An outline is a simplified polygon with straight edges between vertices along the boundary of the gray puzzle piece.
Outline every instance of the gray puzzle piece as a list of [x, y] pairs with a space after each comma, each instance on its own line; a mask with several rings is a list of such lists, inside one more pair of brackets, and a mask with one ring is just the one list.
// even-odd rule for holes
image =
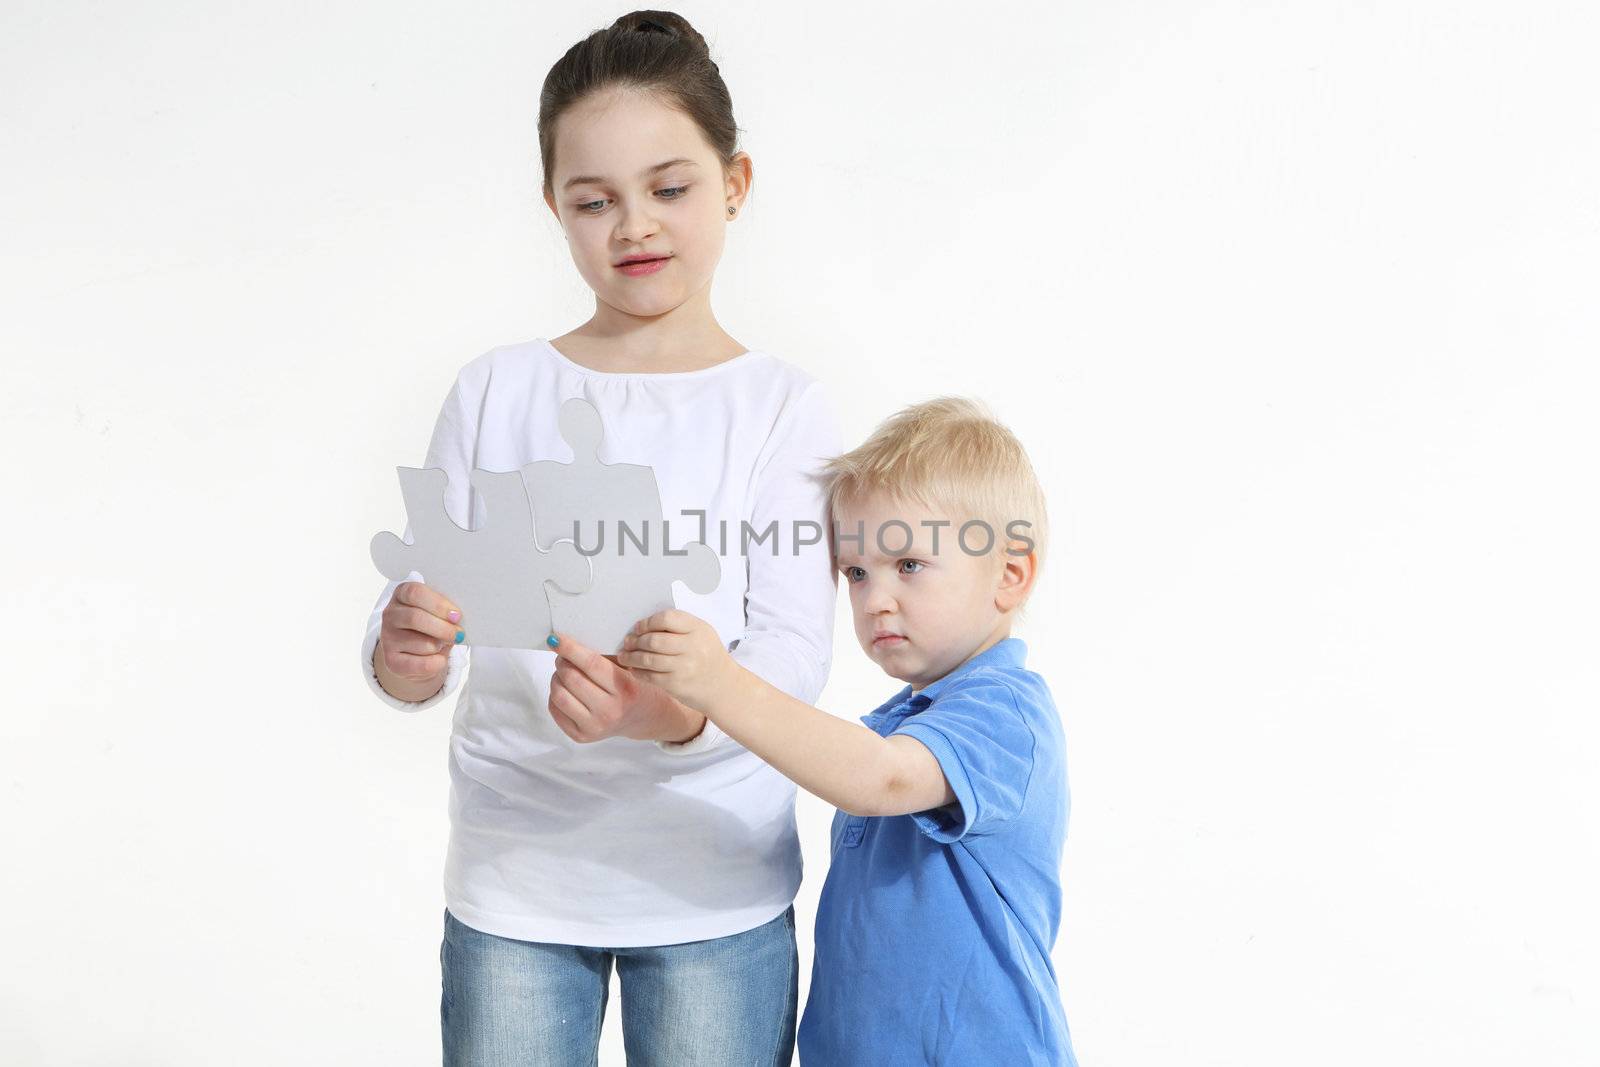
[[471, 531], [459, 527], [445, 510], [445, 495], [449, 478], [444, 470], [397, 467], [413, 540], [409, 543], [389, 532], [380, 532], [371, 540], [370, 551], [374, 564], [389, 580], [403, 580], [416, 570], [424, 582], [460, 607], [467, 645], [545, 649], [552, 627], [546, 583], [576, 595], [591, 586], [591, 566], [571, 542], [553, 543], [547, 552], [536, 543], [521, 472], [471, 471], [471, 486], [479, 492], [485, 512], [481, 530]]
[[[676, 536], [664, 516], [654, 470], [647, 465], [601, 463], [596, 454], [604, 433], [598, 410], [580, 396], [565, 401], [558, 416], [561, 435], [574, 452], [574, 462], [538, 461], [521, 467], [528, 498], [534, 502], [534, 517], [539, 538], [546, 543], [574, 538], [574, 531], [592, 569], [593, 584], [579, 596], [552, 589], [549, 596], [553, 627], [606, 654], [616, 654], [633, 623], [675, 605], [671, 583], [679, 579], [697, 594], [713, 593], [720, 581], [721, 563], [715, 551], [702, 542], [687, 542], [683, 532], [696, 526], [692, 519], [681, 518]], [[620, 523], [631, 532], [619, 544]]]

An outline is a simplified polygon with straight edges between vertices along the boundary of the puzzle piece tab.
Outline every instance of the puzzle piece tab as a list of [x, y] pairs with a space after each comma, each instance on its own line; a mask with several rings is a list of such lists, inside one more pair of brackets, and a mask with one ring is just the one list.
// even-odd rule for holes
[[552, 622], [546, 583], [574, 596], [591, 588], [591, 565], [570, 540], [553, 543], [547, 552], [537, 544], [521, 473], [474, 470], [469, 476], [483, 503], [485, 517], [481, 530], [464, 530], [447, 514], [444, 497], [449, 478], [444, 470], [397, 467], [413, 540], [408, 543], [390, 532], [379, 532], [369, 544], [374, 565], [390, 580], [404, 580], [415, 570], [424, 582], [460, 607], [467, 644], [546, 650]]
[[[606, 654], [616, 654], [634, 622], [675, 605], [671, 583], [680, 579], [695, 593], [707, 594], [719, 587], [721, 567], [717, 553], [703, 542], [672, 544], [654, 470], [647, 465], [601, 462], [596, 454], [605, 433], [598, 410], [582, 397], [566, 400], [558, 414], [561, 434], [574, 453], [573, 462], [537, 461], [521, 467], [528, 497], [535, 502], [534, 516], [539, 537], [546, 543], [576, 537], [593, 571], [593, 584], [580, 596], [552, 589], [549, 602], [555, 628]], [[685, 518], [679, 530], [692, 524]]]

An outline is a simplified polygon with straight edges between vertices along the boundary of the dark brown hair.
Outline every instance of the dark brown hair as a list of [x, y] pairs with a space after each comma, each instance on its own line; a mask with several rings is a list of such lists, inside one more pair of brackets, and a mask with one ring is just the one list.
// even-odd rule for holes
[[556, 124], [561, 115], [590, 94], [614, 86], [633, 87], [659, 93], [673, 106], [694, 120], [726, 169], [736, 151], [737, 128], [733, 116], [730, 94], [702, 36], [682, 16], [670, 11], [640, 10], [621, 16], [611, 26], [594, 32], [571, 47], [549, 70], [541, 90], [538, 124], [544, 192], [552, 192]]

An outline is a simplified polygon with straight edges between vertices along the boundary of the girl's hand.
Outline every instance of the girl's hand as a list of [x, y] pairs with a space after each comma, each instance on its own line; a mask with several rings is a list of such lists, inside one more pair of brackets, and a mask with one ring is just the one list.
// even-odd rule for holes
[[630, 631], [618, 656], [618, 663], [659, 686], [684, 703], [703, 712], [717, 693], [726, 691], [738, 667], [715, 630], [709, 623], [681, 610], [669, 609], [639, 621]]
[[563, 633], [555, 634], [557, 663], [551, 682], [547, 709], [560, 729], [576, 742], [589, 743], [615, 735], [637, 740], [680, 740], [693, 735], [702, 719], [688, 722], [688, 711], [663, 689], [618, 666], [615, 657], [603, 655]]
[[408, 682], [422, 683], [444, 674], [448, 666], [449, 649], [465, 636], [459, 625], [461, 615], [456, 605], [422, 582], [408, 581], [398, 585], [388, 605], [384, 608], [378, 645], [376, 654], [390, 673]]

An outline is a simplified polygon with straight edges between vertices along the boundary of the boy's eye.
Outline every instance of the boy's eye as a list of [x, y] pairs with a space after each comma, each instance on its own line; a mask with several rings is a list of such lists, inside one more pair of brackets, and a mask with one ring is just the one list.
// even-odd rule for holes
[[588, 213], [594, 213], [597, 209], [593, 205], [601, 205], [606, 202], [602, 199], [582, 203], [577, 205], [578, 210]]
[[[865, 573], [859, 566], [848, 566], [841, 569], [847, 579], [852, 582], [857, 580], [856, 575], [859, 571], [863, 578]], [[901, 567], [908, 566], [917, 569], [908, 571], [902, 570], [902, 573], [916, 573], [925, 566], [921, 561], [908, 559], [900, 561]]]

